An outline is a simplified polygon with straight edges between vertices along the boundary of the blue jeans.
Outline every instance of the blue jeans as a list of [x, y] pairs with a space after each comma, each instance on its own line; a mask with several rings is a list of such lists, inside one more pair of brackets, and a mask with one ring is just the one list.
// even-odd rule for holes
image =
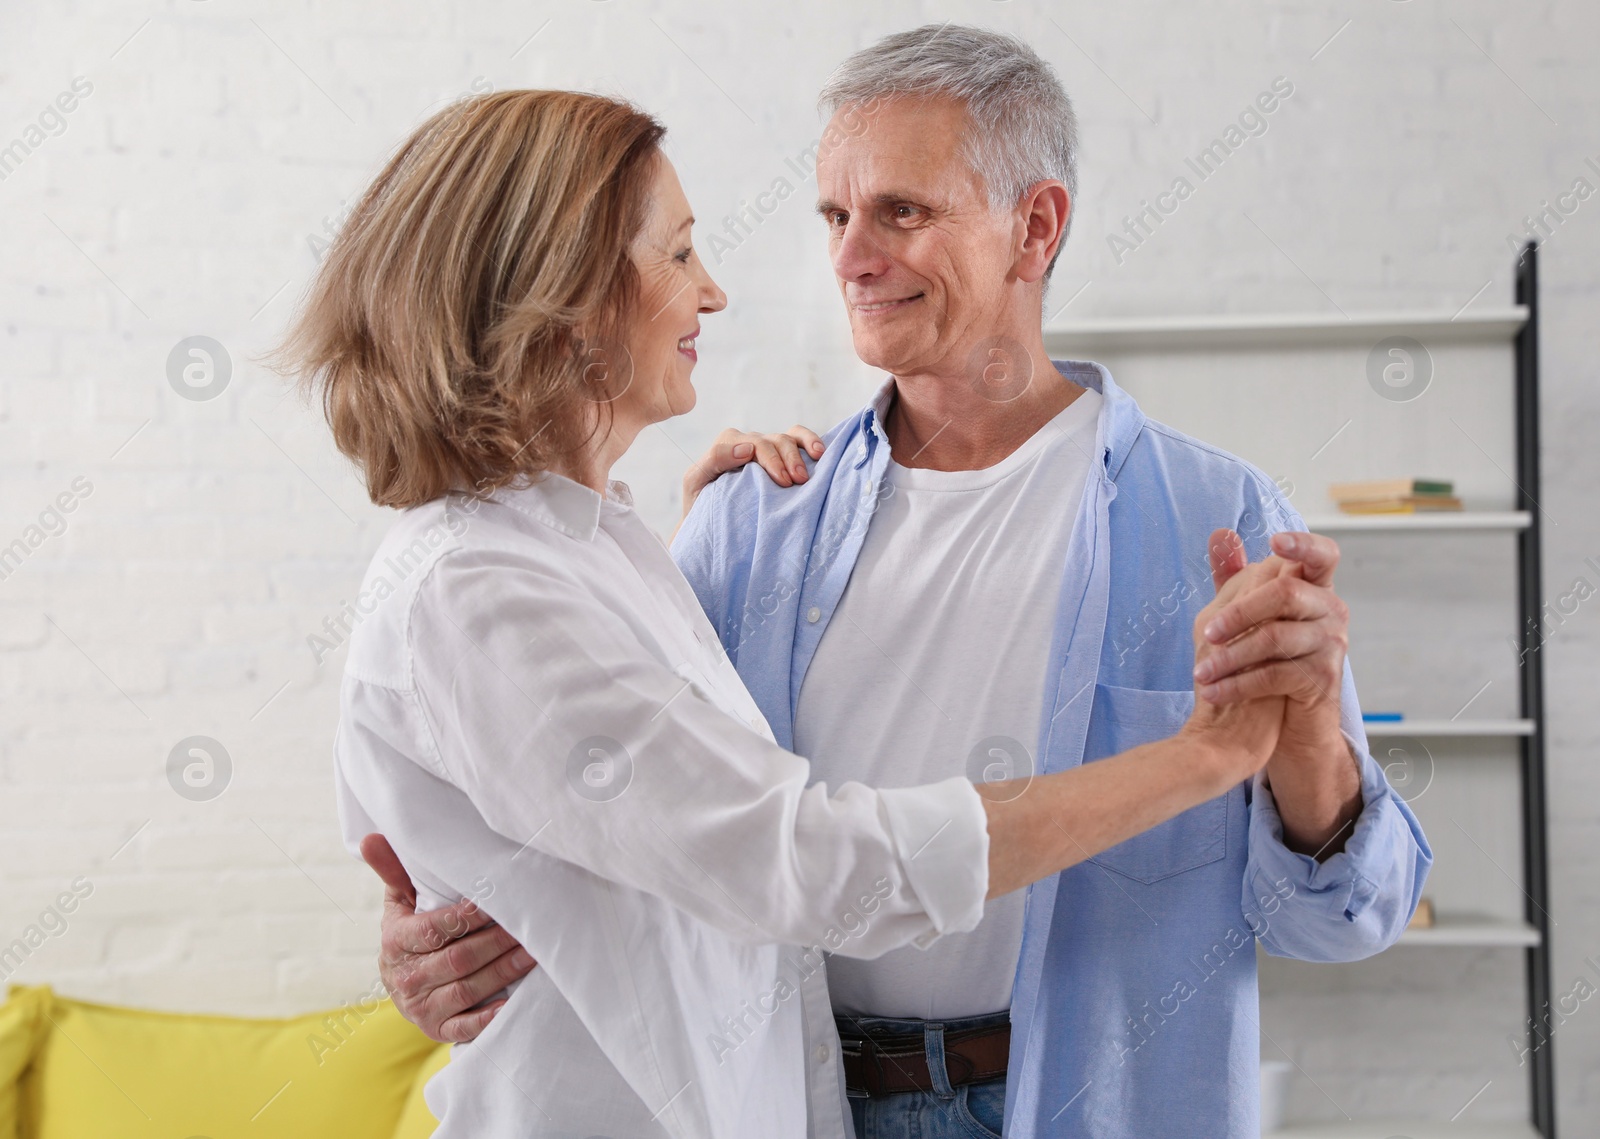
[[1008, 1011], [975, 1017], [951, 1019], [943, 1022], [864, 1017], [839, 1018], [841, 1033], [869, 1036], [923, 1032], [925, 1043], [925, 1055], [935, 1088], [933, 1092], [910, 1092], [877, 1097], [849, 1095], [857, 1139], [1000, 1139], [1006, 1090], [1004, 1078], [952, 1088], [948, 1082], [944, 1049], [944, 1032], [1006, 1023]]

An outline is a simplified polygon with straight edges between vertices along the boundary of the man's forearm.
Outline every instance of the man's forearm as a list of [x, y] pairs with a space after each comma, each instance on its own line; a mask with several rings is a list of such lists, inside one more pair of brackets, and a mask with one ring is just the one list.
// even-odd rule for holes
[[1288, 717], [1277, 749], [1266, 768], [1267, 781], [1283, 826], [1283, 845], [1297, 852], [1324, 860], [1343, 850], [1363, 807], [1359, 764], [1340, 729], [1337, 704], [1319, 711], [1310, 725]]
[[989, 898], [1001, 896], [1085, 860], [1226, 791], [1255, 770], [1244, 749], [1223, 746], [1198, 733], [1181, 732], [1176, 736], [1053, 775], [979, 785], [989, 822]]

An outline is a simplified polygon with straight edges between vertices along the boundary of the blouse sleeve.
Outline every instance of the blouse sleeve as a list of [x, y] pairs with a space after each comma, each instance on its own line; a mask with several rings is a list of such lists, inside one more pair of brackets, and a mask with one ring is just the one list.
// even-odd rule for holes
[[407, 623], [413, 680], [441, 775], [464, 791], [494, 831], [618, 883], [660, 896], [735, 937], [756, 942], [817, 943], [842, 921], [868, 925], [852, 931], [840, 951], [867, 958], [908, 943], [926, 945], [946, 932], [970, 930], [981, 920], [987, 884], [988, 835], [981, 799], [964, 777], [912, 789], [876, 790], [851, 781], [831, 793], [825, 783], [808, 787], [809, 764], [717, 708], [652, 653], [632, 627], [581, 585], [512, 552], [473, 550], [443, 556], [420, 585]]

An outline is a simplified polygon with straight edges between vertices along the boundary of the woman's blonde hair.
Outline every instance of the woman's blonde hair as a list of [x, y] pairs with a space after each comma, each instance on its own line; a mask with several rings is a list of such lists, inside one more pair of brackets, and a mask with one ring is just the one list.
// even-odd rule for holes
[[484, 494], [538, 473], [581, 446], [598, 427], [607, 376], [594, 346], [619, 343], [622, 320], [636, 301], [640, 285], [628, 248], [646, 218], [654, 155], [666, 130], [653, 118], [624, 102], [576, 92], [519, 90], [474, 97], [435, 114], [402, 146], [351, 212], [272, 363], [319, 396], [338, 448], [361, 468], [374, 503], [406, 508], [458, 489]]

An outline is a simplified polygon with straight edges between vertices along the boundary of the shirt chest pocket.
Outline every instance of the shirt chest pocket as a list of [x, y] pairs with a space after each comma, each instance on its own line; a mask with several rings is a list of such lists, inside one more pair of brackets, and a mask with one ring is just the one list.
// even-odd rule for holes
[[[1093, 861], [1125, 877], [1149, 884], [1216, 861], [1226, 854], [1227, 824], [1227, 796], [1218, 796], [1099, 854]], [[1105, 758], [1173, 735], [1189, 717], [1194, 703], [1193, 691], [1144, 690], [1097, 684], [1085, 748], [1085, 757]]]

